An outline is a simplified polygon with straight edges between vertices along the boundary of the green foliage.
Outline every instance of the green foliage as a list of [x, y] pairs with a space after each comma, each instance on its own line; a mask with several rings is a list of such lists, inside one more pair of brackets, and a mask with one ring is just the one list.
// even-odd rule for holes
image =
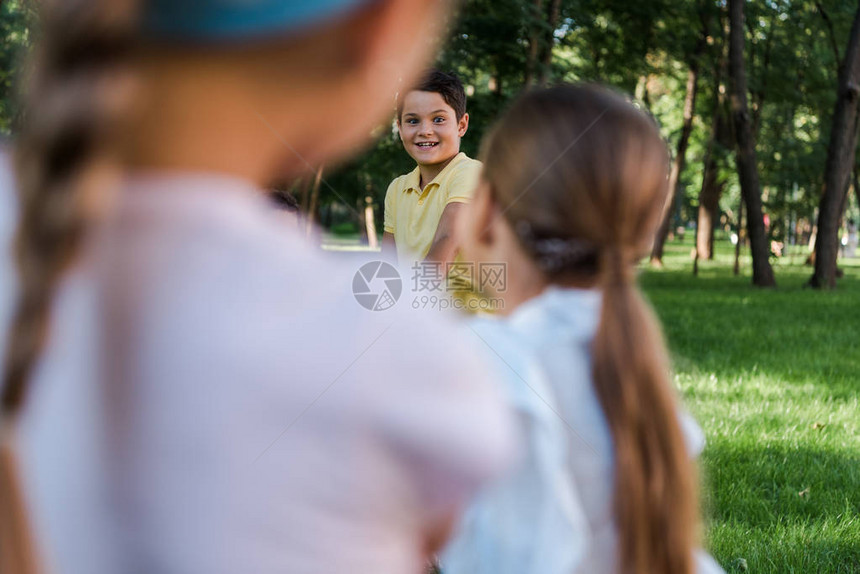
[[741, 572], [742, 560], [749, 572], [786, 572], [851, 573], [860, 571], [860, 412], [857, 392], [860, 381], [860, 356], [857, 352], [857, 329], [860, 324], [860, 259], [841, 263], [847, 272], [838, 292], [824, 293], [802, 288], [809, 274], [800, 257], [777, 262], [782, 285], [778, 292], [756, 290], [749, 286], [749, 277], [731, 277], [731, 244], [718, 244], [716, 262], [704, 264], [698, 278], [691, 276], [688, 243], [667, 245], [666, 272], [645, 271], [641, 281], [663, 324], [673, 357], [676, 384], [707, 435], [707, 446], [702, 458], [708, 526], [707, 545], [728, 573]]
[[7, 0], [0, 3], [0, 136], [9, 135], [12, 131], [17, 112], [15, 93], [16, 80], [19, 73], [21, 59], [29, 43], [28, 12], [19, 0]]
[[[555, 34], [550, 78], [554, 81], [600, 81], [634, 96], [655, 115], [672, 150], [680, 134], [687, 73], [703, 31], [707, 31], [707, 43], [699, 59], [698, 97], [686, 168], [681, 176], [684, 192], [679, 199], [676, 225], [695, 225], [705, 152], [711, 133], [717, 86], [728, 82], [726, 71], [720, 72], [720, 58], [724, 52], [725, 6], [721, 0], [699, 0], [632, 2], [624, 0], [566, 0], [561, 3], [560, 19]], [[820, 195], [838, 72], [838, 59], [844, 51], [856, 4], [847, 0], [798, 1], [790, 0], [768, 0], [746, 3], [748, 97], [757, 127], [756, 142], [765, 211], [772, 221], [771, 236], [778, 241], [792, 240], [794, 223], [813, 220]], [[463, 141], [464, 152], [476, 156], [482, 136], [505, 106], [525, 85], [530, 35], [547, 27], [546, 15], [535, 9], [534, 0], [466, 0], [437, 62], [440, 68], [458, 72], [469, 92], [470, 129]], [[414, 167], [395, 135], [386, 129], [376, 145], [359, 158], [328, 177], [339, 196], [352, 206], [369, 193], [382, 217], [381, 203], [389, 181]], [[721, 205], [723, 226], [735, 226], [740, 196], [732, 150], [716, 144], [720, 178], [725, 184]], [[323, 190], [322, 205], [342, 200], [328, 190]]]
[[[695, 44], [701, 26], [684, 25], [684, 19], [695, 17], [695, 4], [689, 0], [680, 4], [663, 0], [635, 3], [618, 0], [579, 0], [561, 2], [559, 26], [554, 33], [553, 61], [550, 76], [552, 80], [600, 81], [630, 93], [650, 75], [656, 91], [648, 96], [668, 138], [674, 136], [680, 127], [679, 89], [682, 102], [685, 72], [678, 59], [685, 48]], [[478, 153], [482, 136], [504, 108], [524, 88], [530, 35], [546, 26], [546, 16], [535, 9], [533, 0], [469, 0], [463, 3], [460, 16], [451, 30], [436, 64], [440, 69], [457, 72], [467, 87], [470, 128], [462, 143], [462, 150], [474, 158]], [[327, 177], [338, 195], [324, 189], [321, 201], [322, 205], [345, 198], [351, 206], [368, 193], [373, 197], [381, 218], [381, 205], [387, 185], [393, 178], [412, 169], [414, 165], [403, 150], [396, 135], [385, 130], [375, 146], [357, 159]]]
[[570, 53], [569, 64], [558, 77], [569, 80], [599, 81], [613, 85], [625, 91], [632, 93], [641, 76], [649, 71], [650, 65], [648, 56], [663, 51], [670, 45], [679, 50], [683, 46], [692, 47], [684, 27], [688, 27], [689, 23], [677, 27], [673, 22], [679, 12], [685, 10], [690, 2], [675, 3], [662, 0], [647, 2], [631, 2], [624, 0], [584, 0], [566, 3], [564, 13], [566, 17], [560, 38], [560, 48]]
[[[654, 115], [672, 149], [680, 133], [686, 77], [704, 29], [708, 33], [704, 51], [699, 57], [699, 92], [685, 170], [681, 176], [684, 192], [679, 199], [676, 225], [691, 224], [696, 218], [705, 152], [710, 137], [717, 85], [727, 83], [726, 73], [720, 73], [720, 58], [724, 52], [725, 0], [650, 0], [642, 3], [625, 0], [562, 0], [556, 29], [551, 30], [546, 11], [552, 0], [543, 0], [538, 10], [535, 0], [466, 0], [452, 25], [436, 65], [459, 74], [468, 89], [470, 128], [462, 143], [462, 150], [476, 157], [484, 133], [526, 82], [530, 41], [537, 39], [542, 49], [552, 37], [551, 81], [600, 81], [637, 97]], [[812, 219], [820, 196], [839, 65], [857, 3], [849, 0], [764, 0], [746, 3], [748, 94], [757, 126], [756, 141], [765, 210], [774, 222], [770, 232], [776, 240], [787, 240], [793, 222]], [[381, 127], [375, 144], [357, 159], [326, 173], [320, 199], [324, 224], [333, 224], [346, 217], [356, 223], [365, 196], [371, 196], [381, 219], [384, 194], [390, 180], [415, 166], [402, 148], [395, 131]], [[12, 81], [19, 75], [21, 53], [28, 47], [30, 12], [26, 0], [5, 0], [0, 7], [0, 135], [12, 134], [17, 114]], [[731, 150], [717, 144], [720, 178], [726, 185], [721, 204], [724, 225], [735, 224], [740, 199]]]

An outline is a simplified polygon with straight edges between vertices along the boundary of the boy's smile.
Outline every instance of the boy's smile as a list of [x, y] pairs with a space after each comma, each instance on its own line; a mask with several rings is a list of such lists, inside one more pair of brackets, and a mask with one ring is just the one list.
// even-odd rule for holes
[[406, 94], [398, 124], [401, 139], [407, 152], [420, 166], [436, 166], [446, 163], [459, 153], [460, 139], [466, 132], [468, 125], [468, 113], [458, 121], [454, 110], [439, 93], [414, 90]]

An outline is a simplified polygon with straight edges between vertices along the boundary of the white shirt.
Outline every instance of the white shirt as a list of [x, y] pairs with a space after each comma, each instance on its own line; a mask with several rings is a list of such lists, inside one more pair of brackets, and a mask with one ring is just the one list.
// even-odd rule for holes
[[[614, 486], [613, 448], [610, 430], [592, 383], [590, 347], [599, 323], [601, 296], [599, 292], [550, 287], [539, 296], [524, 303], [507, 318], [476, 318], [471, 327], [495, 354], [499, 379], [519, 415], [526, 439], [525, 456], [510, 473], [484, 490], [465, 513], [457, 533], [443, 555], [442, 563], [444, 574], [615, 574], [617, 565], [617, 539], [612, 506]], [[704, 437], [693, 419], [683, 412], [679, 416], [689, 449], [696, 456], [704, 446]], [[710, 557], [700, 552], [696, 556], [699, 572], [723, 572]]]
[[336, 266], [299, 246], [302, 239], [284, 227], [264, 196], [244, 182], [221, 177], [190, 175], [141, 175], [123, 187], [114, 214], [95, 235], [56, 299], [51, 343], [37, 371], [20, 427], [20, 450], [35, 526], [51, 572], [75, 574], [154, 573], [177, 574], [374, 572], [374, 574], [422, 572], [422, 533], [463, 503], [483, 480], [498, 473], [510, 451], [512, 425], [468, 339], [441, 318], [412, 312], [406, 304], [375, 313], [360, 307], [351, 288], [358, 264]]

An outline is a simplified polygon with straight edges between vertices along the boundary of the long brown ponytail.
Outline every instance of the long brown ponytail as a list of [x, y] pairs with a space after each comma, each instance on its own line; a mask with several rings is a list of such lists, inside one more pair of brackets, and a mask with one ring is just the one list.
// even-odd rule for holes
[[24, 98], [24, 118], [16, 146], [16, 171], [20, 202], [20, 218], [15, 247], [19, 281], [18, 301], [10, 330], [4, 365], [1, 408], [5, 416], [15, 415], [23, 403], [28, 380], [48, 336], [51, 303], [62, 273], [75, 258], [89, 224], [97, 215], [104, 189], [113, 173], [111, 144], [118, 130], [129, 77], [125, 65], [133, 37], [134, 3], [130, 0], [59, 0], [41, 2], [36, 43]]
[[[641, 255], [647, 253], [666, 199], [668, 154], [654, 122], [620, 96], [596, 86], [561, 86], [528, 94], [513, 105], [484, 145], [485, 176], [501, 209], [524, 245], [551, 281], [584, 280], [600, 287], [603, 293], [601, 320], [592, 348], [594, 385], [613, 437], [615, 460], [614, 509], [619, 538], [620, 572], [629, 573], [690, 574], [693, 570], [693, 550], [698, 534], [698, 510], [695, 472], [681, 433], [665, 347], [657, 323], [636, 286], [634, 265]], [[545, 252], [539, 248], [542, 243], [557, 246]]]
[[19, 192], [20, 218], [15, 247], [18, 276], [18, 300], [10, 329], [4, 361], [0, 405], [0, 570], [22, 574], [37, 574], [41, 566], [29, 520], [14, 448], [14, 422], [23, 404], [34, 366], [48, 337], [51, 304], [63, 272], [75, 258], [91, 220], [97, 216], [105, 187], [115, 172], [110, 145], [119, 129], [129, 76], [122, 66], [131, 47], [134, 4], [129, 0], [60, 0], [40, 2], [41, 17], [25, 94], [23, 122], [16, 146], [17, 188]]

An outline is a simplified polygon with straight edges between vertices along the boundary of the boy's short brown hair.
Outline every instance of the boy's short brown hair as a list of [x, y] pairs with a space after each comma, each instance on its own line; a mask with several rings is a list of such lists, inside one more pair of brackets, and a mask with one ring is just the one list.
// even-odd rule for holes
[[[454, 110], [458, 122], [466, 113], [466, 94], [462, 83], [456, 74], [443, 72], [437, 69], [430, 69], [417, 84], [408, 91], [422, 91], [439, 93], [447, 104]], [[400, 122], [403, 109], [403, 97], [399, 97], [397, 111], [397, 121]]]

